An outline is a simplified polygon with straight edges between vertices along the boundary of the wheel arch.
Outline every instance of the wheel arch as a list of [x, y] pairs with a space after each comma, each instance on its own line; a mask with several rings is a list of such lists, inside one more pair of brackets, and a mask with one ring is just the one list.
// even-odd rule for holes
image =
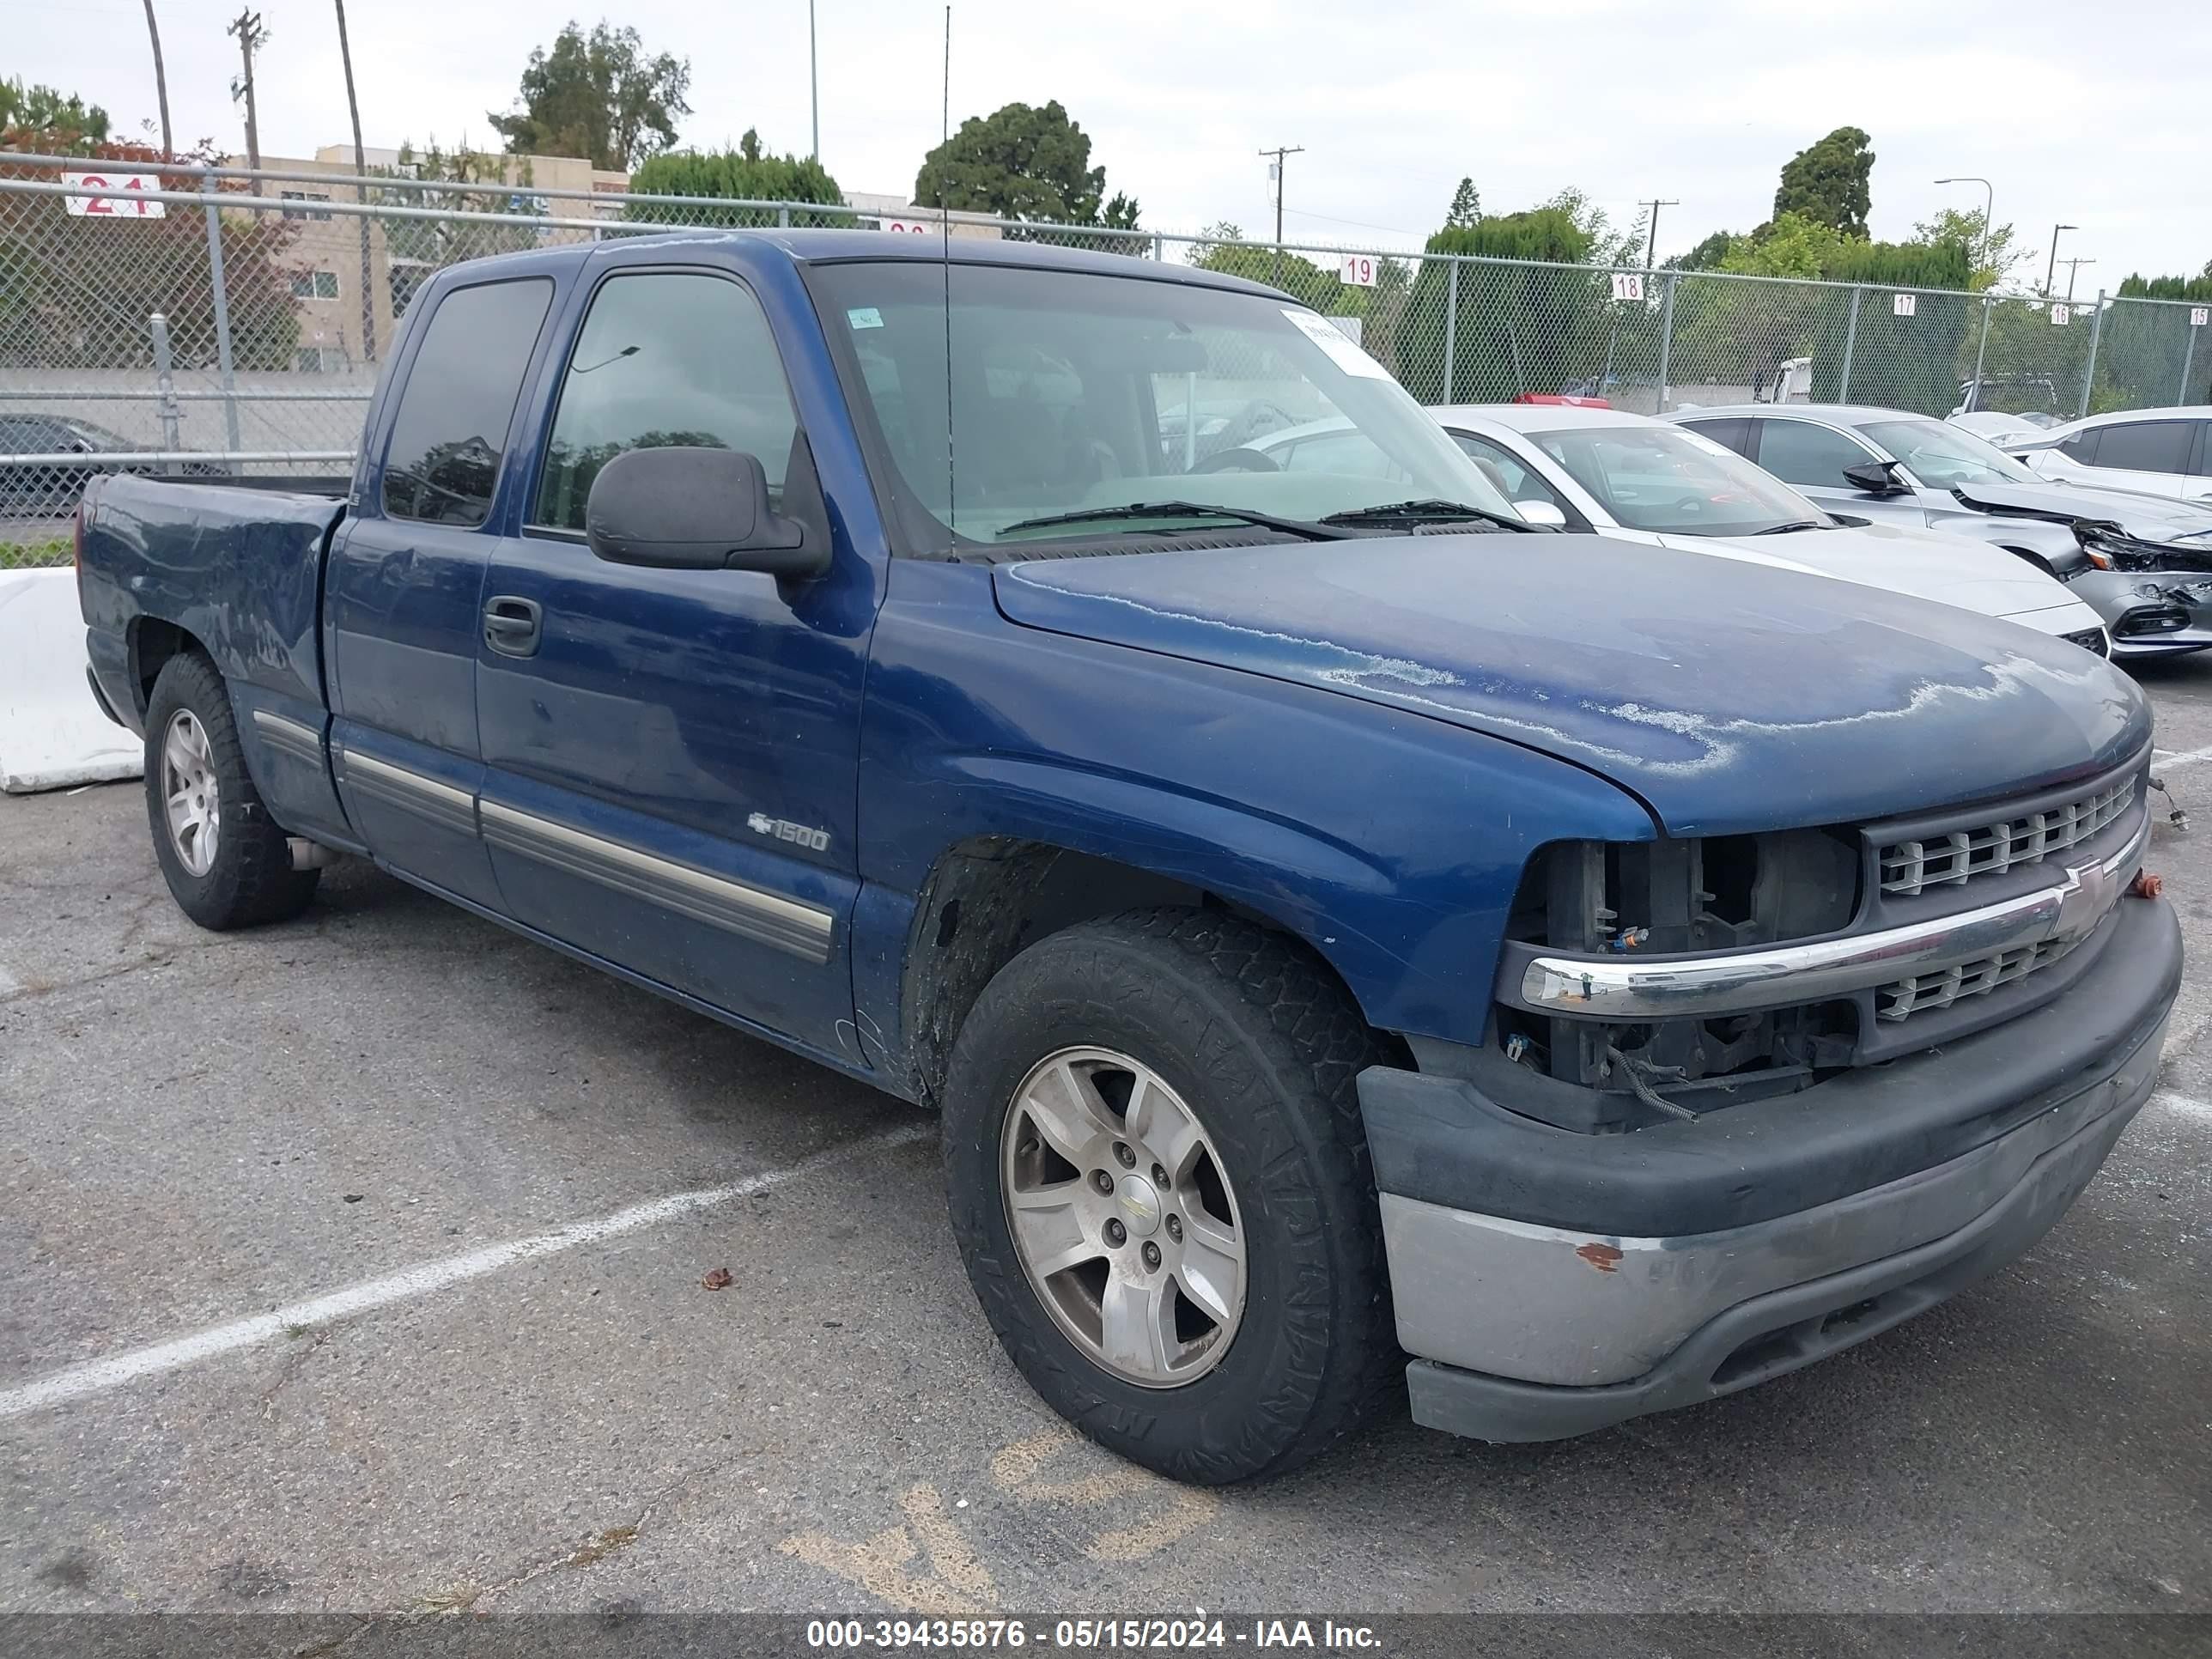
[[1311, 956], [1358, 1006], [1361, 1000], [1348, 975], [1289, 917], [1188, 877], [1173, 875], [1055, 841], [987, 834], [970, 836], [945, 848], [933, 863], [912, 910], [898, 980], [899, 1036], [896, 1063], [906, 1092], [929, 1107], [938, 1107], [954, 1042], [969, 1012], [991, 979], [1024, 950], [1077, 924], [1152, 907], [1224, 911], [1259, 925]]

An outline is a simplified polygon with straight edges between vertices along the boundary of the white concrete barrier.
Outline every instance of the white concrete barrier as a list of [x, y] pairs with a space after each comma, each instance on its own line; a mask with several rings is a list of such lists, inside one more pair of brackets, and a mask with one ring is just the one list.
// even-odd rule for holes
[[73, 570], [64, 568], [0, 573], [0, 788], [13, 794], [140, 776], [143, 769], [141, 741], [101, 713], [88, 684], [85, 635]]

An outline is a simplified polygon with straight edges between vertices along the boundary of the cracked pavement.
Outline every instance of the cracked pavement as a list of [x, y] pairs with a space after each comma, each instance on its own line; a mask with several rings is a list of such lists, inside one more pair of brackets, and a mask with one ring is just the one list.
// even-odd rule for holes
[[[2193, 963], [2168, 1045], [2167, 1097], [2147, 1109], [2071, 1216], [2012, 1270], [1901, 1328], [1796, 1376], [1716, 1403], [1552, 1447], [1480, 1447], [1387, 1419], [1353, 1446], [1280, 1483], [1216, 1493], [1176, 1489], [1074, 1438], [1013, 1374], [975, 1309], [945, 1224], [933, 1132], [814, 1165], [785, 1182], [0, 1421], [0, 1612], [276, 1610], [409, 1619], [467, 1612], [1181, 1610], [2212, 1610], [2212, 978]], [[775, 1170], [915, 1122], [910, 1109], [530, 945], [363, 866], [340, 866], [299, 923], [220, 938], [198, 932], [168, 902], [135, 785], [0, 803], [0, 1389], [452, 1256]], [[2153, 845], [2194, 947], [2212, 922], [2212, 754], [2164, 773], [2198, 827]], [[2212, 661], [2147, 674], [2167, 750], [2212, 750]]]

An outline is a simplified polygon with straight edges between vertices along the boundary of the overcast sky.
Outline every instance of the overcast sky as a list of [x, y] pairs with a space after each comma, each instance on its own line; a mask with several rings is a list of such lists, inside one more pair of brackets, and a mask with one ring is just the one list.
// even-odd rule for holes
[[[1575, 184], [1626, 222], [1638, 198], [1679, 198], [1660, 219], [1662, 258], [1721, 228], [1746, 231], [1769, 216], [1778, 167], [1792, 153], [1840, 124], [1862, 125], [1874, 138], [1874, 234], [1894, 239], [1940, 206], [1978, 207], [1979, 186], [1936, 187], [1938, 175], [1984, 174], [2040, 270], [2054, 222], [2075, 222], [2058, 252], [2095, 258], [2079, 273], [2084, 293], [2133, 271], [2195, 272], [2212, 256], [2212, 178], [2203, 124], [2212, 11], [2204, 0], [1855, 1], [1848, 7], [1788, 0], [1274, 0], [1219, 5], [1156, 0], [956, 0], [951, 84], [952, 122], [1017, 100], [1060, 100], [1091, 135], [1109, 185], [1139, 198], [1146, 227], [1185, 231], [1224, 218], [1257, 233], [1273, 212], [1261, 146], [1291, 143], [1285, 226], [1292, 240], [1403, 246], [1435, 228], [1462, 174], [1475, 179], [1487, 211], [1512, 210]], [[550, 41], [569, 11], [494, 0], [355, 0], [349, 20], [367, 143], [494, 142], [484, 112], [508, 107], [530, 47]], [[940, 125], [943, 7], [901, 0], [818, 0], [822, 158], [847, 190], [905, 192]], [[809, 146], [805, 0], [629, 0], [618, 15], [693, 68], [686, 143], [718, 147], [754, 125], [779, 150]], [[5, 72], [82, 92], [132, 131], [156, 108], [139, 0], [0, 0], [9, 18]], [[299, 156], [349, 136], [333, 14], [328, 0], [258, 0], [270, 35], [259, 79], [263, 151]], [[238, 0], [157, 0], [178, 141], [208, 136], [242, 151], [242, 121], [228, 93], [239, 52], [223, 28]]]

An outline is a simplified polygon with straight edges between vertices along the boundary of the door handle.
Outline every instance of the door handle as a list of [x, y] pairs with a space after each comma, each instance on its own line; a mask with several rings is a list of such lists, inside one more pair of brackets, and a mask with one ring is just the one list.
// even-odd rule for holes
[[536, 654], [542, 639], [542, 607], [535, 601], [512, 596], [498, 596], [487, 602], [483, 615], [483, 636], [486, 646], [493, 651], [515, 657], [528, 657]]

